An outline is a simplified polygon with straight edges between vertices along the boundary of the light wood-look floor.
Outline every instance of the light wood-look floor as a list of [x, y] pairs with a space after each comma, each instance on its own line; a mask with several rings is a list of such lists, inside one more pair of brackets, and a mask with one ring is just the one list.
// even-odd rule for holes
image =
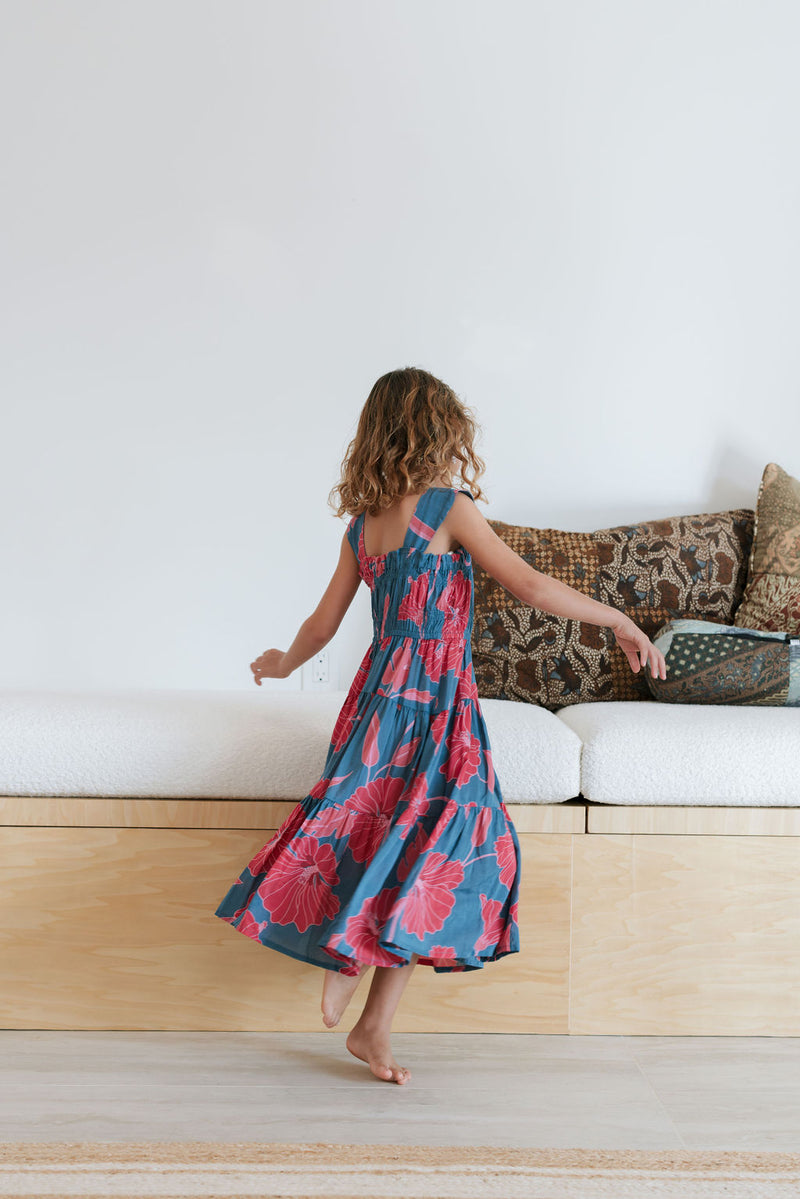
[[800, 1038], [534, 1035], [494, 1034], [394, 1034], [396, 1059], [412, 1070], [412, 1081], [403, 1087], [378, 1080], [344, 1049], [345, 1033], [337, 1029], [312, 1033], [44, 1031], [8, 1030], [0, 1032], [0, 1141], [343, 1141], [359, 1143], [649, 1149], [744, 1149], [800, 1152]]

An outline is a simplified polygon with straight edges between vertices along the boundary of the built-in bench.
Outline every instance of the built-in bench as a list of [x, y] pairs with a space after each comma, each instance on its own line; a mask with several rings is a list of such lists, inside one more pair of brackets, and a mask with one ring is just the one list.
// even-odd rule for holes
[[[691, 1035], [800, 1035], [800, 799], [791, 759], [800, 765], [798, 709], [744, 709], [677, 711], [672, 706], [641, 703], [580, 705], [552, 713], [528, 704], [482, 700], [495, 767], [522, 849], [519, 920], [522, 951], [469, 973], [439, 974], [418, 966], [394, 1023], [398, 1031], [520, 1032]], [[3, 969], [0, 984], [0, 1027], [55, 1029], [318, 1030], [322, 971], [247, 940], [216, 917], [213, 910], [238, 874], [320, 776], [331, 731], [345, 692], [7, 692], [0, 695], [0, 931]], [[707, 721], [704, 750], [675, 747], [663, 766], [674, 782], [659, 804], [647, 799], [663, 782], [650, 760], [641, 760], [637, 734], [651, 746], [680, 720]], [[731, 762], [747, 738], [771, 779], [777, 804], [743, 803]], [[722, 802], [681, 803], [679, 781], [698, 777], [691, 760], [708, 762], [718, 752]], [[601, 769], [603, 739], [626, 750], [605, 759], [625, 784], [619, 804], [593, 798], [611, 777]], [[709, 749], [708, 732], [715, 720], [725, 741]], [[749, 783], [763, 799], [769, 786], [754, 774]], [[634, 803], [637, 777], [646, 802]]]

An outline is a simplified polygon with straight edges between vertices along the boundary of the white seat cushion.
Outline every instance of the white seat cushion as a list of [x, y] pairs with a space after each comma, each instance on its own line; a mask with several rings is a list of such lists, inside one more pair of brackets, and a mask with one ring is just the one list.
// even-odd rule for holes
[[[56, 691], [0, 691], [0, 795], [109, 796], [184, 798], [302, 799], [321, 777], [333, 728], [347, 693], [343, 690], [323, 692], [264, 690], [251, 691], [133, 690], [82, 692]], [[532, 705], [500, 700], [482, 700], [495, 770], [504, 799], [510, 802], [557, 802], [579, 794], [580, 739], [550, 712]]]
[[253, 691], [139, 690], [82, 692], [0, 692], [0, 793], [18, 795], [60, 795], [189, 798], [301, 799], [321, 776], [328, 743], [345, 693], [262, 691], [253, 686]]
[[580, 789], [581, 742], [579, 737], [551, 712], [537, 705], [509, 700], [481, 698], [479, 703], [484, 716], [492, 752], [492, 760], [504, 801], [518, 803], [547, 803], [560, 802], [578, 796]]
[[579, 704], [558, 709], [556, 716], [578, 734], [582, 741], [581, 793], [586, 799], [617, 804], [792, 806], [800, 805], [800, 708], [662, 703], [655, 701], [617, 701]]

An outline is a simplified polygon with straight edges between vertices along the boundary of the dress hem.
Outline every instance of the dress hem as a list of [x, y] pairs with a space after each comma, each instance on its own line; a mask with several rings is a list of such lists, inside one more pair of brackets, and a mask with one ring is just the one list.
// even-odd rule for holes
[[[223, 915], [218, 910], [215, 915], [251, 941], [285, 954], [299, 961], [339, 973], [344, 972], [332, 962], [327, 962], [303, 955], [286, 946], [268, 939], [249, 937], [232, 917]], [[460, 962], [457, 958], [453, 959], [453, 966], [434, 965], [429, 961], [418, 961], [417, 965], [422, 965], [432, 969], [437, 973], [457, 973], [483, 969], [486, 963], [492, 962], [510, 954], [519, 953], [520, 949], [515, 947], [488, 955], [475, 955], [476, 964]], [[378, 947], [388, 952], [398, 951], [409, 954], [403, 961], [390, 964], [389, 968], [400, 968], [409, 963], [413, 954], [418, 953], [417, 949], [405, 949], [393, 942], [378, 941]], [[366, 968], [376, 965], [386, 966], [386, 963], [377, 963], [363, 962]], [[344, 954], [339, 957], [344, 965], [349, 963]], [[323, 946], [319, 946], [325, 954], [330, 952]], [[420, 953], [420, 958], [428, 956]], [[330, 954], [331, 959], [335, 954]]]

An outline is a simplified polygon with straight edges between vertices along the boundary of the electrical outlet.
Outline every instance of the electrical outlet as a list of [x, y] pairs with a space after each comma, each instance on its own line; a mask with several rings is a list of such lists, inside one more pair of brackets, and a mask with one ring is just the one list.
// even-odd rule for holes
[[303, 681], [306, 688], [314, 690], [330, 690], [330, 666], [328, 649], [324, 648], [316, 654], [303, 666], [304, 676]]

